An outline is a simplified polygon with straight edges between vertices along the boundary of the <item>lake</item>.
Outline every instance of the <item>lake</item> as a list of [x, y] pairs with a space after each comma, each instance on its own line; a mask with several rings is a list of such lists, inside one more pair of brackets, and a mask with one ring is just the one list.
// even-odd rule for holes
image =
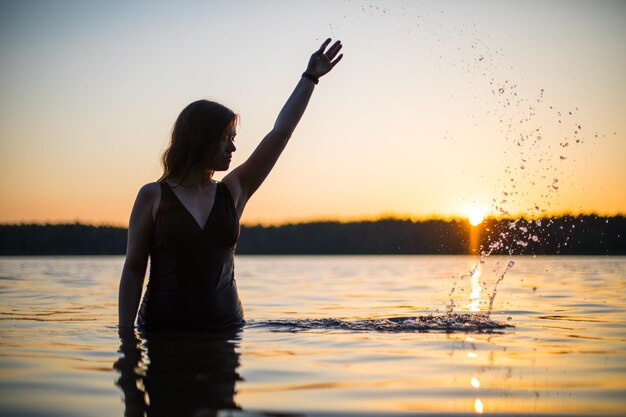
[[[626, 411], [626, 257], [489, 257], [482, 263], [472, 256], [237, 256], [236, 277], [248, 324], [242, 330], [222, 333], [119, 334], [117, 330], [117, 290], [124, 257], [40, 257], [0, 258], [0, 416], [265, 416], [285, 414], [303, 416], [428, 415], [624, 415]], [[487, 312], [496, 281], [500, 278], [489, 319], [484, 313], [477, 326], [445, 327], [418, 318], [443, 318], [453, 299], [455, 313]]]

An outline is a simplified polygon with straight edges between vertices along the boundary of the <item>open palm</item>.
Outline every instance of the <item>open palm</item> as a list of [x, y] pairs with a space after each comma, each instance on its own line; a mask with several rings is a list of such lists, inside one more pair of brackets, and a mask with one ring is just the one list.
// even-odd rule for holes
[[327, 46], [330, 44], [331, 40], [329, 37], [311, 57], [308, 64], [306, 72], [318, 78], [328, 73], [342, 58], [343, 54], [337, 56], [342, 47], [341, 41], [337, 41], [326, 51]]

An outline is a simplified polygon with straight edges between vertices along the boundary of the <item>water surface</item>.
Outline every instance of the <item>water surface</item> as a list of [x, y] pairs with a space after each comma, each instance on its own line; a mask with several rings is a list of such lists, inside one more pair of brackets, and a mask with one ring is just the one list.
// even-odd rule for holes
[[468, 414], [563, 415], [623, 415], [626, 411], [626, 257], [518, 257], [498, 287], [490, 319], [509, 327], [460, 330], [409, 326], [388, 328], [379, 324], [429, 315], [442, 316], [453, 297], [458, 314], [487, 309], [493, 286], [511, 258], [491, 256], [472, 277], [460, 278], [475, 266], [476, 258], [463, 256], [237, 257], [236, 278], [249, 322], [242, 330], [225, 333], [117, 334], [117, 290], [123, 257], [0, 258], [0, 415], [15, 416], [148, 416], [269, 415], [292, 412], [297, 415]]

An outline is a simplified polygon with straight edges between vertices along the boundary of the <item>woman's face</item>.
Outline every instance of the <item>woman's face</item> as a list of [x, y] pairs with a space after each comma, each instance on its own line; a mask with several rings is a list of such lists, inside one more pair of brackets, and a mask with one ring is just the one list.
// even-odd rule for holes
[[228, 170], [232, 159], [232, 153], [235, 152], [236, 148], [234, 141], [236, 134], [236, 127], [231, 125], [226, 131], [219, 143], [213, 164], [212, 169], [216, 171], [223, 171]]

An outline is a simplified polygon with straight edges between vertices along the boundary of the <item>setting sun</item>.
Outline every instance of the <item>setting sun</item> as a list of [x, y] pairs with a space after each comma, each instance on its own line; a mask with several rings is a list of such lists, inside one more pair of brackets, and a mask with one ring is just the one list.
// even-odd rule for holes
[[480, 224], [484, 219], [484, 212], [481, 210], [477, 208], [473, 208], [469, 210], [468, 215], [468, 219], [469, 223], [473, 226], [476, 226]]

